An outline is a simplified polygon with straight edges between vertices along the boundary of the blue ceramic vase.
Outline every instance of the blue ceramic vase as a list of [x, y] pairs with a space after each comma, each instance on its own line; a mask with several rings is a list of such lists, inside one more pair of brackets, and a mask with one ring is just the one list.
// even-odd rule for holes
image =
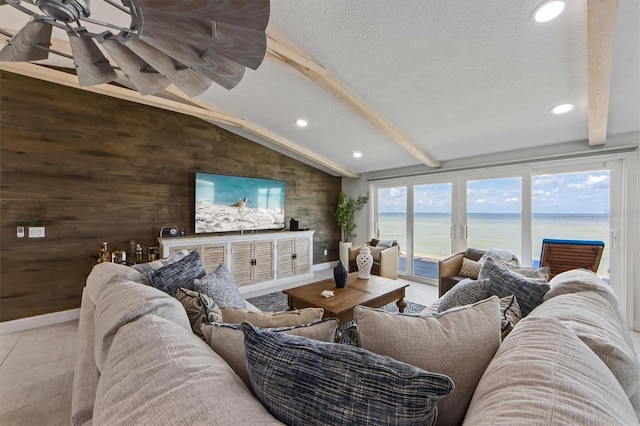
[[333, 270], [334, 278], [337, 288], [344, 288], [346, 284], [347, 280], [348, 272], [346, 268], [340, 260]]

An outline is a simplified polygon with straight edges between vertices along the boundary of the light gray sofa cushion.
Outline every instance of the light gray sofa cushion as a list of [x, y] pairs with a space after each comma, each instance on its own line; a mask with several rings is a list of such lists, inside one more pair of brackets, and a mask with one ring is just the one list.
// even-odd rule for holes
[[94, 352], [94, 316], [95, 306], [90, 298], [86, 286], [82, 295], [82, 302], [78, 327], [78, 347], [73, 379], [73, 388], [71, 408], [71, 424], [75, 426], [83, 424], [92, 418], [96, 388], [100, 375], [95, 363]]
[[97, 390], [93, 425], [261, 425], [279, 424], [243, 384], [241, 380], [222, 359], [199, 338], [173, 322], [149, 313], [140, 319], [122, 326], [116, 335], [105, 363]]
[[238, 309], [230, 307], [224, 307], [220, 309], [222, 318], [221, 322], [229, 324], [240, 324], [245, 321], [249, 322], [254, 326], [266, 328], [294, 326], [308, 324], [322, 320], [324, 312], [324, 308], [306, 308], [298, 310], [294, 310], [278, 312], [270, 312], [252, 311], [244, 309]]
[[462, 420], [477, 383], [500, 345], [501, 339], [501, 326], [500, 303], [497, 297], [493, 296], [475, 304], [454, 308], [433, 316], [402, 315], [357, 305], [354, 310], [354, 318], [357, 324], [358, 336], [361, 347], [371, 351], [415, 366], [424, 370], [449, 376], [456, 386], [453, 393], [437, 402], [438, 412], [437, 425], [458, 425]]
[[[239, 324], [229, 324], [217, 323], [202, 326], [202, 330], [209, 346], [227, 362], [238, 376], [242, 379], [246, 386], [251, 390], [251, 384], [247, 370], [244, 334]], [[310, 324], [276, 328], [266, 328], [269, 330], [280, 332], [287, 334], [306, 337], [314, 340], [328, 342], [335, 342], [336, 332], [339, 326], [339, 321], [335, 318], [330, 318], [316, 322]]]
[[103, 366], [108, 354], [113, 340], [120, 327], [151, 313], [160, 316], [177, 324], [192, 333], [190, 322], [184, 308], [178, 300], [155, 288], [129, 281], [123, 282], [113, 282], [104, 288], [96, 305], [95, 318], [95, 360], [98, 370], [102, 372]]
[[579, 339], [556, 319], [536, 317], [522, 319], [504, 341], [476, 387], [463, 424], [475, 425], [634, 425], [639, 423], [627, 396], [605, 364]]
[[99, 263], [93, 267], [86, 281], [86, 286], [91, 300], [95, 305], [99, 299], [100, 295], [104, 289], [113, 282], [118, 281], [132, 281], [141, 284], [147, 284], [148, 280], [143, 274], [128, 266], [115, 263]]
[[628, 344], [625, 338], [628, 332], [616, 308], [611, 305], [609, 300], [600, 293], [591, 291], [584, 291], [571, 294], [558, 295], [545, 302], [533, 311], [530, 315], [536, 317], [554, 318], [558, 320], [581, 340], [604, 362], [614, 375], [630, 400], [640, 419], [640, 364], [633, 347]]

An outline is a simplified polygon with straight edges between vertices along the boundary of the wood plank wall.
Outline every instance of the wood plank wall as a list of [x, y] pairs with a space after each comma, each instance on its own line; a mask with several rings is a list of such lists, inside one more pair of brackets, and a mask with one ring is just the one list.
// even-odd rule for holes
[[[286, 222], [292, 217], [300, 219], [300, 225], [314, 229], [314, 263], [321, 263], [338, 259], [339, 230], [329, 212], [334, 206], [342, 184], [340, 179], [198, 119], [0, 71], [0, 322], [79, 307], [85, 280], [96, 261], [101, 241], [108, 241], [110, 249], [127, 250], [131, 238], [145, 246], [156, 245], [156, 238], [163, 224], [172, 223], [190, 234], [194, 232], [194, 175], [196, 171], [286, 180]], [[46, 226], [45, 239], [16, 238], [16, 226]]]

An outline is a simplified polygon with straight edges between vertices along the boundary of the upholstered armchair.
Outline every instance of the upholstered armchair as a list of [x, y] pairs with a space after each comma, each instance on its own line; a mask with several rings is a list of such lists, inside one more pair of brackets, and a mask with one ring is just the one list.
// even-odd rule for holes
[[467, 277], [460, 275], [463, 262], [463, 257], [477, 262], [487, 252], [484, 250], [470, 248], [469, 248], [464, 252], [453, 254], [448, 257], [443, 259], [438, 262], [438, 277], [439, 297], [441, 297], [456, 284]]
[[[438, 275], [439, 297], [442, 297], [445, 293], [462, 280], [469, 277], [476, 278], [482, 266], [477, 264], [485, 254], [516, 265], [520, 264], [518, 257], [510, 251], [498, 249], [484, 250], [472, 248], [467, 248], [465, 252], [457, 253], [443, 259], [438, 262]], [[465, 260], [469, 260], [474, 262], [465, 262]]]
[[372, 241], [354, 246], [349, 248], [349, 263], [348, 268], [349, 272], [358, 272], [356, 261], [356, 257], [364, 244], [369, 245], [373, 259], [373, 264], [371, 274], [393, 279], [397, 279], [398, 275], [400, 250], [399, 246], [395, 240], [391, 241], [378, 240], [374, 239]]

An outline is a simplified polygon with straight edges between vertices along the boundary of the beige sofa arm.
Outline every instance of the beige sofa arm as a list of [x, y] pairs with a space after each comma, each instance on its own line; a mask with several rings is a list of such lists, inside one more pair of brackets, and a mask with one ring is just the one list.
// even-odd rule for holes
[[380, 252], [380, 276], [385, 277], [391, 279], [398, 279], [399, 259], [399, 246], [395, 245]]

